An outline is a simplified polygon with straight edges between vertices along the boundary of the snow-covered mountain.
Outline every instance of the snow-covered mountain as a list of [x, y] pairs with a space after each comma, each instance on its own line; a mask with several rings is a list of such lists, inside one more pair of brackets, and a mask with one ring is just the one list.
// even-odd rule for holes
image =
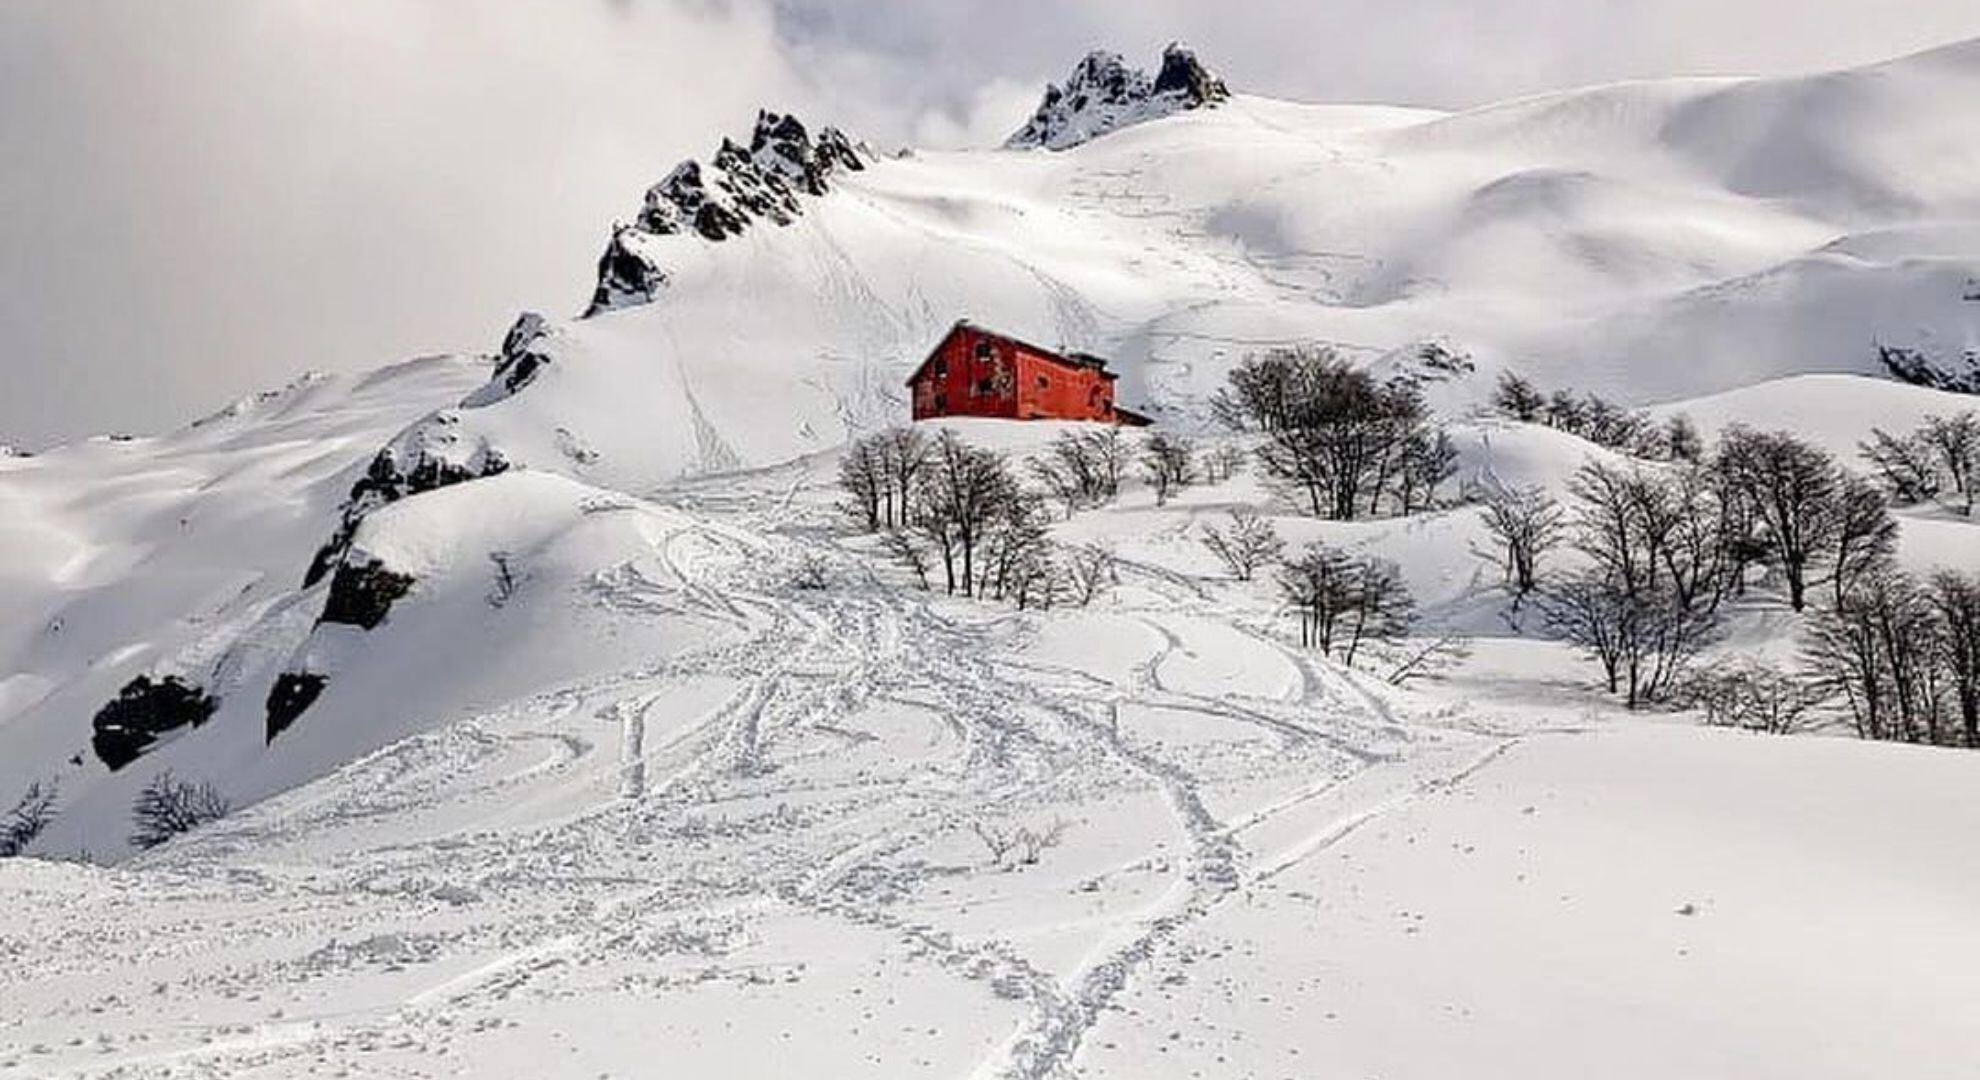
[[[1843, 455], [1875, 427], [1905, 428], [1974, 399], [1888, 380], [1880, 347], [1955, 373], [1980, 353], [1980, 40], [1878, 65], [1802, 79], [1674, 80], [1582, 89], [1457, 113], [1296, 103], [1232, 93], [1191, 52], [1172, 47], [1151, 77], [1096, 52], [1003, 148], [882, 153], [785, 113], [668, 172], [609, 237], [582, 317], [522, 315], [491, 355], [424, 358], [356, 377], [306, 377], [173, 433], [0, 456], [0, 809], [35, 780], [60, 789], [60, 812], [32, 851], [118, 863], [130, 856], [127, 813], [161, 773], [210, 780], [242, 808], [227, 822], [123, 870], [0, 869], [10, 902], [74, 916], [74, 934], [4, 944], [47, 1009], [38, 1032], [0, 1030], [0, 1069], [289, 1072], [311, 1057], [347, 1064], [397, 1031], [392, 1067], [421, 1076], [439, 1047], [509, 1076], [563, 1066], [536, 1047], [517, 1055], [511, 991], [609, 1026], [672, 993], [668, 1046], [704, 1076], [765, 1070], [794, 1016], [850, 990], [883, 1012], [804, 1031], [828, 1074], [1310, 1074], [1298, 1041], [1254, 1016], [1326, 984], [1328, 960], [1282, 944], [1310, 921], [1412, 1022], [1457, 1022], [1518, 1000], [1513, 1026], [1452, 1034], [1448, 1059], [1402, 1055], [1402, 1021], [1356, 1026], [1328, 1044], [1363, 1071], [1446, 1076], [1438, 1061], [1505, 1062], [1526, 1042], [1506, 1032], [1573, 1010], [1596, 971], [1627, 971], [1690, 998], [1693, 1056], [1631, 1024], [1629, 1003], [1583, 1016], [1585, 1041], [1561, 1047], [1556, 1073], [1731, 1074], [1740, 1040], [1708, 1015], [1749, 1018], [1743, 978], [1767, 958], [1814, 953], [1797, 927], [1854, 916], [1849, 892], [1800, 897], [1805, 922], [1766, 923], [1770, 884], [1875, 857], [1886, 885], [1853, 884], [1887, 909], [1892, 879], [1940, 890], [1904, 914], [1941, 934], [1971, 921], [1931, 905], [1975, 886], [1819, 797], [1839, 784], [1867, 783], [1887, 814], [1943, 812], [1972, 769], [1888, 748], [1825, 745], [1770, 754], [1733, 736], [1608, 727], [1565, 660], [1506, 630], [1476, 551], [1478, 514], [1468, 508], [1398, 521], [1318, 522], [1279, 512], [1295, 542], [1325, 536], [1396, 560], [1428, 626], [1481, 637], [1474, 660], [1442, 695], [1387, 689], [1288, 647], [1278, 635], [1275, 601], [1203, 562], [1196, 529], [1233, 506], [1273, 510], [1252, 477], [1160, 504], [1135, 491], [1057, 527], [1117, 552], [1119, 595], [1092, 610], [1017, 616], [916, 593], [873, 553], [838, 535], [832, 472], [848, 437], [906, 419], [903, 378], [958, 318], [1109, 358], [1122, 401], [1184, 431], [1207, 431], [1209, 396], [1249, 353], [1301, 341], [1388, 371], [1442, 356], [1429, 399], [1449, 419], [1466, 481], [1557, 488], [1599, 449], [1561, 432], [1474, 415], [1501, 370], [1687, 415], [1710, 433], [1735, 422], [1794, 427]], [[110, 983], [66, 950], [119, 933], [116, 895], [189, 926], [213, 904], [239, 911], [239, 938], [219, 943], [188, 930], [156, 947], [179, 956], [215, 950], [179, 987], [211, 1025], [147, 1031], [99, 1053], [80, 1002]], [[1784, 1076], [1951, 1061], [1963, 1041], [1909, 1015], [1849, 1047], [1767, 1043]], [[1803, 1002], [1856, 1025], [1901, 995], [1903, 970], [1802, 963]], [[1064, 862], [987, 876], [971, 823], [1074, 821]], [[1917, 566], [1980, 565], [1974, 524], [1917, 511], [1903, 519], [1902, 558]], [[763, 1069], [728, 1069], [714, 1046], [726, 1009], [763, 1008]], [[1416, 934], [1428, 909], [1498, 944], [1474, 956], [1453, 942], [1416, 963], [1389, 938]], [[1022, 454], [1056, 426], [965, 423], [969, 437]], [[288, 1016], [221, 1005], [293, 982]], [[1430, 903], [1489, 867], [1481, 911]], [[1729, 917], [1692, 937], [1665, 924], [1722, 903]], [[867, 973], [823, 958], [872, 947], [896, 970]], [[1358, 900], [1339, 893], [1331, 860], [1368, 877]], [[1361, 832], [1434, 840], [1439, 862]], [[588, 1046], [586, 1075], [636, 1065]], [[1693, 789], [1698, 815], [1658, 800], [1654, 788]], [[120, 957], [120, 989], [164, 976]], [[1518, 955], [1591, 949], [1587, 968]], [[1327, 982], [1331, 1022], [1360, 989]], [[1811, 1021], [1763, 1014], [1769, 1039]], [[1785, 770], [1765, 791], [1743, 786], [1754, 772]]]

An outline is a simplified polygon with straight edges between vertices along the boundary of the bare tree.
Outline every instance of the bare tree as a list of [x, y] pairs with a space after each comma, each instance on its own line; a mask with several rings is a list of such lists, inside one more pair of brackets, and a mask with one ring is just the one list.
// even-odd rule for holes
[[926, 544], [915, 534], [907, 530], [891, 530], [881, 534], [881, 542], [884, 551], [895, 561], [913, 574], [920, 589], [929, 589], [930, 551]]
[[1251, 581], [1259, 569], [1277, 560], [1283, 552], [1284, 542], [1271, 522], [1248, 508], [1232, 511], [1229, 528], [1222, 530], [1211, 524], [1202, 527], [1202, 542], [1230, 571], [1235, 580]]
[[1980, 575], [1940, 569], [1928, 582], [1928, 599], [1937, 616], [1941, 663], [1954, 701], [1959, 711], [1961, 738], [1966, 747], [1980, 749]]
[[1870, 482], [1852, 474], [1844, 474], [1835, 497], [1835, 522], [1831, 536], [1831, 550], [1825, 561], [1829, 564], [1834, 603], [1841, 606], [1858, 580], [1889, 560], [1896, 547], [1898, 527], [1888, 510], [1885, 493]]
[[1942, 740], [1938, 626], [1931, 606], [1913, 579], [1892, 567], [1882, 566], [1859, 579], [1842, 604], [1818, 612], [1808, 625], [1806, 644], [1811, 677], [1846, 700], [1860, 737], [1881, 740], [1937, 743]]
[[1144, 475], [1155, 492], [1158, 506], [1166, 504], [1174, 491], [1188, 485], [1194, 480], [1196, 472], [1194, 444], [1186, 438], [1158, 431], [1152, 433], [1144, 440], [1140, 459]]
[[1685, 413], [1675, 413], [1665, 422], [1662, 433], [1663, 456], [1671, 460], [1686, 463], [1698, 463], [1703, 461], [1705, 454], [1705, 445], [1693, 421]]
[[927, 466], [917, 475], [914, 517], [921, 530], [942, 556], [947, 592], [974, 596], [978, 587], [977, 549], [996, 518], [1016, 495], [1017, 486], [1000, 454], [968, 444], [952, 430], [944, 430], [933, 446]]
[[906, 426], [887, 429], [853, 440], [840, 459], [837, 482], [848, 497], [842, 509], [868, 532], [898, 528], [908, 524], [908, 512], [917, 479], [928, 463], [932, 445], [920, 428]]
[[1438, 489], [1456, 475], [1458, 468], [1458, 452], [1446, 432], [1418, 429], [1405, 434], [1400, 451], [1400, 460], [1393, 487], [1398, 511], [1405, 517], [1419, 510], [1431, 509], [1435, 505]]
[[882, 503], [884, 494], [891, 490], [892, 479], [884, 460], [881, 441], [876, 437], [858, 438], [849, 443], [839, 462], [838, 484], [848, 497], [841, 509], [869, 532], [879, 531], [883, 526]]
[[1661, 472], [1590, 462], [1577, 472], [1570, 485], [1577, 501], [1567, 535], [1589, 565], [1570, 579], [1550, 586], [1539, 594], [1539, 608], [1549, 627], [1601, 663], [1609, 692], [1622, 694], [1631, 709], [1665, 697], [1715, 632], [1724, 571], [1712, 530], [1702, 524], [1710, 520], [1709, 488], [1691, 471]]
[[1702, 670], [1685, 681], [1679, 696], [1682, 703], [1701, 710], [1708, 725], [1783, 735], [1797, 733], [1809, 727], [1829, 695], [1827, 689], [1795, 673], [1750, 659], [1723, 662]]
[[1360, 647], [1370, 641], [1393, 641], [1407, 632], [1413, 603], [1394, 564], [1383, 560], [1356, 557], [1338, 549], [1315, 543], [1280, 569], [1280, 589], [1300, 617], [1301, 643], [1338, 657], [1350, 667]]
[[224, 817], [231, 809], [230, 803], [211, 783], [180, 781], [168, 770], [159, 774], [142, 790], [133, 807], [134, 831], [130, 839], [134, 846], [147, 849], [157, 846], [172, 838]]
[[1859, 455], [1870, 463], [1891, 497], [1900, 504], [1910, 505], [1934, 500], [1940, 495], [1942, 482], [1932, 452], [1915, 434], [1897, 436], [1873, 427], [1870, 439], [1859, 445]]
[[1280, 349], [1246, 359], [1232, 373], [1227, 391], [1220, 395], [1221, 408], [1236, 415], [1235, 425], [1267, 436], [1255, 453], [1266, 476], [1294, 492], [1300, 504], [1316, 516], [1349, 519], [1380, 512], [1385, 502], [1396, 504], [1404, 512], [1431, 501], [1436, 486], [1449, 476], [1455, 455], [1447, 441], [1428, 429], [1428, 415], [1417, 388], [1405, 380], [1380, 383], [1323, 348]]
[[1222, 441], [1200, 455], [1205, 481], [1213, 485], [1225, 482], [1241, 471], [1247, 454], [1243, 447], [1232, 441]]
[[1527, 379], [1510, 370], [1506, 370], [1500, 374], [1492, 399], [1492, 406], [1502, 414], [1512, 419], [1524, 422], [1540, 421], [1547, 406], [1546, 396]]
[[907, 526], [915, 488], [923, 470], [927, 467], [933, 448], [923, 429], [910, 425], [890, 428], [880, 434], [880, 459], [889, 480], [882, 497], [882, 522], [890, 529]]
[[18, 856], [40, 835], [56, 816], [58, 790], [56, 784], [32, 781], [5, 817], [0, 817], [0, 858]]
[[1919, 440], [1933, 455], [1938, 470], [1946, 479], [1952, 509], [1963, 516], [1972, 517], [1977, 496], [1980, 496], [1980, 417], [1970, 411], [1949, 418], [1937, 416], [1928, 417], [1919, 433]]
[[1543, 558], [1562, 540], [1564, 511], [1543, 486], [1498, 489], [1487, 494], [1482, 511], [1486, 527], [1500, 548], [1504, 587], [1512, 594], [1512, 610], [1517, 611], [1539, 583]]
[[1117, 428], [1109, 426], [1099, 430], [1068, 431], [1056, 436], [1043, 457], [1031, 459], [1027, 467], [1052, 497], [1061, 502], [1068, 517], [1079, 510], [1102, 505], [1117, 496], [1128, 449]]
[[1827, 454], [1786, 432], [1758, 432], [1734, 426], [1723, 434], [1717, 456], [1717, 467], [1736, 483], [1751, 506], [1769, 559], [1787, 583], [1790, 605], [1797, 611], [1804, 609], [1814, 563], [1834, 547], [1839, 522], [1838, 501], [1843, 482], [1841, 471]]
[[1071, 599], [1081, 607], [1088, 606], [1111, 587], [1117, 580], [1115, 561], [1112, 552], [1098, 545], [1081, 545], [1067, 550], [1062, 561], [1067, 589]]

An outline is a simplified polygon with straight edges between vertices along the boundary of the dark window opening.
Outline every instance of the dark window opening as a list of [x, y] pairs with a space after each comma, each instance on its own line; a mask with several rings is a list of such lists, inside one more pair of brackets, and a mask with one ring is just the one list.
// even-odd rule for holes
[[987, 341], [980, 341], [975, 344], [974, 355], [979, 360], [986, 360], [992, 357], [993, 353], [992, 345]]
[[1039, 389], [1047, 389], [1049, 386], [1049, 378], [1042, 374], [1036, 377], [1036, 384]]
[[979, 395], [988, 396], [995, 394], [995, 389], [993, 380], [987, 378], [977, 381], [975, 392]]

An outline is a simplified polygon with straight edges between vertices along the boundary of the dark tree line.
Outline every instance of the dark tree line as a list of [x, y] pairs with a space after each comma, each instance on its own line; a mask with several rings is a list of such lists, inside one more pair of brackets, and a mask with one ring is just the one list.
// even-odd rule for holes
[[[1573, 478], [1566, 508], [1535, 487], [1488, 494], [1483, 512], [1510, 595], [1535, 600], [1550, 629], [1600, 663], [1609, 689], [1632, 707], [1661, 702], [1700, 707], [1710, 722], [1783, 733], [1804, 728], [1831, 706], [1843, 710], [1862, 738], [1980, 747], [1980, 575], [1941, 570], [1921, 580], [1897, 568], [1891, 499], [1953, 491], [1968, 420], [1932, 420], [1907, 439], [1878, 433], [1864, 450], [1884, 481], [1880, 485], [1847, 470], [1822, 450], [1789, 434], [1732, 427], [1697, 463], [1588, 463]], [[1791, 608], [1806, 615], [1800, 669], [1733, 660], [1693, 673], [1692, 662], [1718, 635], [1724, 605], [1756, 583], [1774, 585]], [[1938, 460], [1943, 489], [1918, 484], [1919, 469]], [[1549, 567], [1550, 554], [1564, 547], [1577, 556], [1568, 567]]]
[[1959, 515], [1972, 518], [1976, 501], [1980, 499], [1980, 415], [1969, 411], [1951, 417], [1929, 416], [1919, 428], [1907, 434], [1895, 435], [1873, 428], [1871, 437], [1859, 450], [1894, 501], [1905, 506], [1937, 501]]
[[[1883, 492], [1815, 447], [1786, 433], [1732, 427], [1697, 462], [1588, 462], [1573, 476], [1566, 508], [1536, 487], [1488, 493], [1482, 513], [1515, 610], [1534, 599], [1548, 627], [1601, 663], [1608, 686], [1632, 707], [1671, 699], [1682, 688], [1689, 663], [1716, 637], [1723, 604], [1746, 593], [1758, 569], [1761, 583], [1774, 582], [1794, 611], [1808, 609], [1819, 587], [1828, 607], [1841, 607], [1851, 592], [1889, 563], [1897, 531]], [[1549, 570], [1545, 563], [1563, 546], [1577, 556], [1566, 569]]]
[[[883, 548], [928, 588], [938, 579], [948, 594], [1011, 601], [1022, 607], [1049, 606], [1060, 598], [1089, 603], [1111, 578], [1111, 560], [1088, 548], [1062, 552], [1050, 539], [1051, 514], [1044, 493], [1026, 486], [1003, 454], [967, 442], [951, 430], [930, 438], [921, 429], [903, 428], [884, 431], [853, 441], [842, 460], [839, 477], [848, 515], [869, 531], [881, 533]], [[1032, 461], [1031, 474], [1057, 480], [1046, 488], [1070, 508], [1096, 504], [1116, 494], [1127, 458], [1116, 433], [1070, 432], [1055, 443], [1047, 458]]]
[[1502, 372], [1492, 398], [1492, 405], [1501, 415], [1524, 422], [1543, 424], [1636, 457], [1653, 460], [1698, 461], [1704, 454], [1704, 443], [1689, 418], [1679, 414], [1659, 424], [1643, 413], [1623, 408], [1592, 393], [1578, 395], [1562, 388], [1547, 392], [1513, 371]]
[[1324, 348], [1296, 347], [1269, 351], [1243, 360], [1211, 401], [1213, 413], [1226, 426], [1263, 436], [1255, 454], [1264, 473], [1289, 491], [1297, 504], [1315, 516], [1345, 520], [1391, 513], [1405, 515], [1434, 506], [1438, 489], [1456, 473], [1456, 451], [1445, 434], [1433, 426], [1417, 386], [1407, 381], [1379, 382]]
[[1941, 570], [1921, 582], [1885, 561], [1858, 576], [1835, 604], [1817, 613], [1806, 633], [1807, 679], [1842, 702], [1861, 738], [1980, 748], [1980, 575]]

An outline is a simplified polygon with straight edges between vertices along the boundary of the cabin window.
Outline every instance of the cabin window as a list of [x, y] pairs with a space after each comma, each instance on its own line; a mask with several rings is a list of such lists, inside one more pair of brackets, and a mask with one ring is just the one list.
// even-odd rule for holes
[[987, 360], [991, 358], [993, 354], [993, 349], [991, 343], [987, 341], [979, 341], [975, 344], [974, 351], [975, 358], [979, 360]]
[[993, 380], [988, 378], [977, 380], [975, 391], [978, 395], [987, 396], [994, 395], [995, 391]]
[[1049, 377], [1043, 374], [1036, 376], [1036, 386], [1040, 389], [1045, 389], [1049, 388]]
[[945, 358], [937, 359], [933, 367], [933, 376], [938, 379], [947, 377], [948, 371]]
[[946, 394], [936, 394], [933, 400], [933, 411], [938, 413], [947, 412], [947, 403]]

